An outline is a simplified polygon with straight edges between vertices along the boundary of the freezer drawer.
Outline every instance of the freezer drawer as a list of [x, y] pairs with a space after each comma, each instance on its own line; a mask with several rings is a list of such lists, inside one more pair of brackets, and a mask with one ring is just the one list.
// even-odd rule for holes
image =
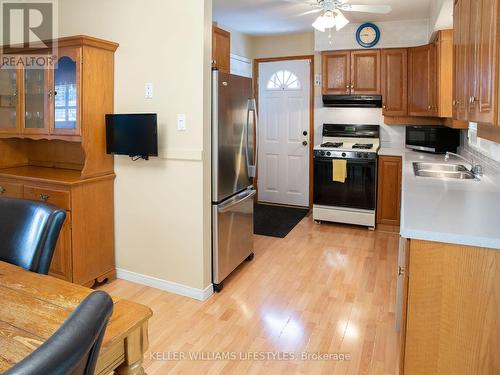
[[240, 264], [254, 251], [253, 238], [253, 211], [254, 199], [256, 191], [252, 189], [248, 189], [220, 204], [212, 206], [213, 224], [213, 280], [214, 284], [219, 284]]

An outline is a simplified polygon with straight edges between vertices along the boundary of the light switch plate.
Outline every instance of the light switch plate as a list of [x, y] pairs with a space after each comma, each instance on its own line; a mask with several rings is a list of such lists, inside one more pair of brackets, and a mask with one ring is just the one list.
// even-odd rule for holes
[[321, 86], [322, 82], [322, 78], [321, 74], [315, 74], [314, 78], [314, 83], [316, 87]]
[[153, 97], [153, 83], [146, 83], [145, 86], [145, 98], [148, 99], [152, 99]]
[[186, 129], [186, 115], [184, 114], [178, 114], [177, 117], [177, 130], [180, 131], [185, 131]]

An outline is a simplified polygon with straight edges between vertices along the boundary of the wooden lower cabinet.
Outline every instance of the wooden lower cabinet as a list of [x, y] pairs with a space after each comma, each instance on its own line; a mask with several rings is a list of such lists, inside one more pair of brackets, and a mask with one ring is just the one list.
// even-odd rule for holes
[[60, 234], [53, 257], [49, 273], [52, 276], [68, 281], [72, 282], [72, 264], [71, 227], [71, 213], [67, 211], [67, 216], [62, 228]]
[[500, 250], [416, 240], [410, 240], [409, 265], [406, 271], [408, 278], [408, 290], [407, 305], [403, 312], [406, 316], [405, 333], [402, 338], [402, 355], [405, 375], [451, 374], [458, 375], [487, 375], [500, 374]]
[[396, 232], [399, 232], [400, 222], [401, 198], [402, 168], [402, 158], [394, 156], [380, 156], [378, 166], [377, 212], [376, 219], [378, 229]]
[[114, 174], [83, 180], [79, 179], [79, 172], [27, 166], [18, 168], [0, 169], [0, 185], [4, 190], [3, 196], [40, 201], [57, 206], [66, 210], [67, 216], [61, 231], [50, 268], [49, 275], [80, 285], [91, 286], [96, 283], [116, 278], [114, 251]]

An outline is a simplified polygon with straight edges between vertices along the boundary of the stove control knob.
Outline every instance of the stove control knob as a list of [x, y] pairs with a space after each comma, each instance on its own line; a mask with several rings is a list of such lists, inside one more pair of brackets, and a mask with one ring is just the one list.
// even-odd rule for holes
[[331, 156], [331, 152], [327, 152], [326, 154], [327, 156]]
[[356, 154], [358, 158], [362, 158], [363, 156], [363, 154], [359, 152]]
[[325, 152], [323, 151], [321, 151], [320, 154], [321, 156], [325, 156]]
[[342, 154], [342, 157], [346, 157], [346, 153], [344, 151]]

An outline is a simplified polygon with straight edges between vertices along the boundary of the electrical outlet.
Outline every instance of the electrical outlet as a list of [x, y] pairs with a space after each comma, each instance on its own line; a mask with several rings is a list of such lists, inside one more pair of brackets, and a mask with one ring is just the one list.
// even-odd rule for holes
[[177, 117], [177, 130], [180, 131], [185, 131], [186, 129], [186, 115], [184, 114], [178, 114]]
[[148, 99], [152, 99], [153, 97], [153, 83], [146, 83], [145, 86], [145, 98]]

